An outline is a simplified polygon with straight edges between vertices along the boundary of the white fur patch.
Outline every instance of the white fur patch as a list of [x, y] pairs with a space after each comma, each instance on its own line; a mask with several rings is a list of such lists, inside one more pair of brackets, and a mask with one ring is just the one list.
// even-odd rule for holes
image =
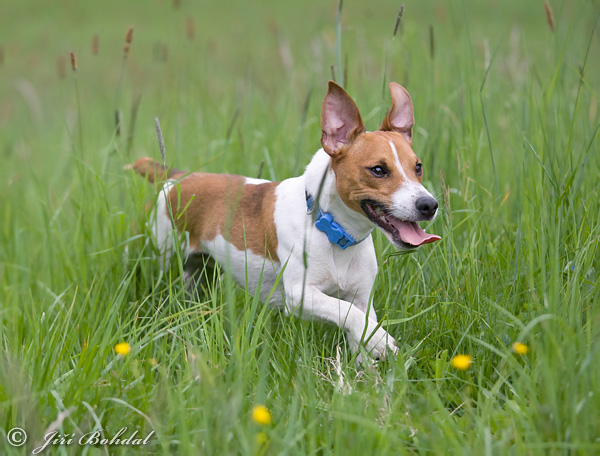
[[416, 208], [416, 202], [419, 197], [433, 197], [428, 190], [421, 184], [413, 180], [409, 179], [399, 160], [398, 153], [394, 144], [390, 139], [389, 143], [393, 153], [395, 163], [399, 171], [405, 180], [400, 187], [392, 196], [392, 209], [393, 215], [401, 220], [410, 221], [415, 221], [420, 219], [421, 215]]
[[171, 219], [169, 215], [167, 204], [167, 196], [174, 183], [173, 181], [167, 181], [163, 186], [158, 195], [155, 209], [151, 217], [150, 224], [159, 254], [159, 265], [163, 270], [167, 268], [174, 251], [176, 231], [174, 230]]
[[255, 178], [245, 177], [244, 183], [248, 185], [257, 185], [271, 182], [268, 180]]
[[405, 181], [409, 181], [408, 177], [401, 164], [399, 160], [399, 158], [397, 150], [393, 142], [390, 139], [389, 143], [391, 147], [393, 154], [394, 158], [394, 162], [398, 169], [400, 173], [403, 177]]
[[[235, 281], [242, 286], [246, 285], [250, 293], [255, 293], [260, 284], [260, 296], [262, 300], [267, 300], [275, 284], [277, 276], [280, 270], [281, 266], [279, 262], [273, 262], [260, 255], [256, 255], [249, 250], [239, 250], [232, 244], [226, 241], [220, 233], [213, 240], [202, 241], [202, 250], [212, 256], [226, 270], [231, 273]], [[280, 292], [274, 291], [272, 296], [271, 303], [281, 302], [282, 297]]]

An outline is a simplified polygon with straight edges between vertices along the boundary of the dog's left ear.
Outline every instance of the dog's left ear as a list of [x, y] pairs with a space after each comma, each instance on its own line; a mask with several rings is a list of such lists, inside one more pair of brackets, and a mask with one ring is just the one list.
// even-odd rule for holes
[[321, 124], [322, 134], [321, 143], [325, 152], [332, 156], [339, 152], [345, 144], [351, 144], [360, 133], [365, 132], [365, 127], [358, 109], [351, 97], [337, 84], [333, 81], [329, 81], [328, 91], [323, 101], [321, 113]]
[[414, 124], [414, 113], [412, 101], [408, 92], [400, 85], [392, 81], [389, 85], [392, 103], [391, 109], [389, 110], [380, 127], [380, 130], [387, 131], [395, 131], [402, 134], [407, 141], [412, 145], [412, 132]]

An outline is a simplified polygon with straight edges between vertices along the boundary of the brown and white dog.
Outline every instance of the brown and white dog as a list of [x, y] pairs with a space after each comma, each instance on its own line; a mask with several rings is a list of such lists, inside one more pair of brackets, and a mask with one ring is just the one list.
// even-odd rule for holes
[[286, 312], [333, 323], [346, 331], [353, 351], [362, 343], [375, 359], [384, 356], [387, 349], [397, 352], [394, 339], [380, 326], [369, 298], [378, 268], [371, 233], [374, 227], [379, 228], [393, 244], [402, 249], [412, 249], [441, 238], [426, 233], [418, 226], [417, 221], [433, 220], [437, 212], [438, 203], [422, 185], [422, 164], [411, 148], [414, 119], [412, 102], [407, 90], [395, 83], [390, 84], [392, 105], [378, 131], [367, 132], [356, 104], [341, 87], [331, 81], [321, 110], [322, 148], [314, 156], [303, 175], [278, 182], [225, 174], [189, 173], [168, 169], [148, 158], [139, 159], [132, 167], [151, 181], [167, 180], [158, 198], [151, 226], [164, 265], [169, 262], [175, 245], [173, 236], [186, 233], [184, 257], [192, 264], [195, 254], [208, 254], [229, 271], [240, 285], [246, 284], [251, 294], [258, 290], [262, 299]]

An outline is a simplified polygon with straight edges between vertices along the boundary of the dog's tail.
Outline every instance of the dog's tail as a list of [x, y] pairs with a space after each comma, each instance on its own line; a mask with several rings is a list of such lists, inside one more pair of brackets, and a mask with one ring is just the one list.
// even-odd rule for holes
[[135, 163], [124, 166], [124, 169], [132, 169], [139, 174], [147, 179], [151, 183], [164, 181], [168, 179], [175, 179], [187, 174], [183, 171], [169, 168], [149, 157], [144, 157], [139, 159]]

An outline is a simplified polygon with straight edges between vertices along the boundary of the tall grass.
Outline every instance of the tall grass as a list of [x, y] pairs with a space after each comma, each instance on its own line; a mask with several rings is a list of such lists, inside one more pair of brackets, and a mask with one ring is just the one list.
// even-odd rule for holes
[[[125, 426], [142, 434], [156, 433], [145, 448], [56, 446], [47, 454], [128, 454], [135, 451], [168, 454], [416, 454], [596, 454], [600, 449], [600, 374], [599, 242], [600, 234], [598, 118], [598, 8], [591, 3], [552, 5], [555, 31], [550, 31], [542, 4], [526, 2], [444, 4], [406, 3], [402, 18], [403, 33], [390, 40], [399, 4], [345, 1], [342, 18], [336, 18], [341, 2], [256, 5], [236, 2], [233, 14], [211, 5], [152, 3], [143, 10], [119, 1], [100, 4], [78, 4], [58, 11], [48, 4], [34, 21], [4, 21], [1, 119], [0, 213], [0, 453], [23, 453], [7, 444], [5, 434], [15, 426], [27, 430], [29, 452], [54, 422], [61, 433], [84, 433], [99, 428], [109, 437]], [[114, 133], [115, 92], [123, 111], [139, 102], [131, 156], [158, 155], [154, 119], [160, 117], [169, 166], [255, 176], [264, 161], [265, 175], [278, 180], [293, 176], [319, 146], [319, 101], [333, 64], [342, 75], [336, 23], [343, 39], [349, 87], [370, 130], [380, 125], [382, 74], [408, 87], [417, 110], [414, 149], [425, 164], [425, 184], [443, 202], [441, 215], [427, 228], [444, 239], [411, 255], [397, 255], [381, 234], [374, 235], [380, 267], [373, 298], [378, 315], [401, 346], [398, 358], [359, 370], [352, 361], [343, 333], [331, 326], [288, 318], [269, 308], [217, 270], [203, 292], [192, 296], [183, 287], [180, 260], [162, 273], [147, 242], [145, 203], [156, 197], [156, 188], [122, 169], [131, 157]], [[78, 54], [79, 105], [70, 80], [55, 75], [55, 62], [72, 48]], [[121, 78], [122, 32], [135, 25], [136, 44]], [[294, 71], [285, 72], [273, 26], [289, 41]], [[255, 404], [265, 404], [273, 417], [270, 426], [253, 422], [250, 411]], [[461, 352], [474, 357], [470, 369], [454, 370], [449, 361]], [[98, 32], [103, 45], [93, 57], [77, 43], [87, 43]], [[25, 4], [14, 2], [3, 17], [25, 17]], [[126, 357], [115, 354], [114, 346], [125, 340], [133, 349]], [[520, 356], [511, 349], [516, 340], [529, 346], [529, 353]], [[162, 45], [172, 49], [167, 62], [153, 56]], [[13, 94], [14, 81], [26, 80], [32, 89]], [[429, 25], [435, 32], [435, 53], [429, 57]], [[185, 33], [190, 17], [197, 25], [193, 41]], [[81, 127], [86, 153], [73, 133]], [[494, 56], [486, 66], [486, 39]]]

